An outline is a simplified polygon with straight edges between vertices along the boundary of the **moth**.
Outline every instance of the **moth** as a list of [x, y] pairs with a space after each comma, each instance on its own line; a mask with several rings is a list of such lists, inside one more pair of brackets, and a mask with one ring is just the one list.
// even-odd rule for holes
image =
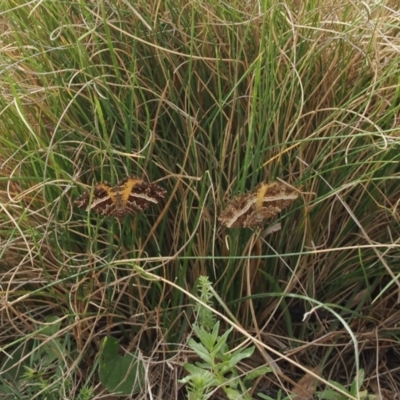
[[122, 221], [128, 214], [134, 214], [140, 211], [143, 211], [153, 204], [158, 204], [166, 195], [166, 190], [156, 184], [146, 182], [139, 178], [135, 177], [127, 177], [116, 185], [112, 186], [106, 182], [97, 184], [94, 189], [92, 196], [90, 191], [83, 193], [80, 197], [76, 199], [75, 204], [80, 208], [107, 216], [112, 216]]
[[289, 186], [279, 182], [268, 183], [262, 183], [257, 186], [249, 193], [240, 194], [232, 198], [224, 210], [220, 215], [218, 219], [222, 225], [231, 228], [251, 228], [263, 226], [265, 220], [273, 217], [296, 200], [298, 196], [298, 192]]

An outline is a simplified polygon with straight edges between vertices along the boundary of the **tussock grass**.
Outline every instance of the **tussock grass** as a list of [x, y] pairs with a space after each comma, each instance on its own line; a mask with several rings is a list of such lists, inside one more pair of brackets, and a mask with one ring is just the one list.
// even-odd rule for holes
[[[257, 345], [258, 353], [244, 369], [275, 359], [275, 372], [258, 383], [253, 392], [283, 384], [289, 392], [307, 369], [318, 368], [322, 383], [330, 378], [345, 385], [351, 383], [361, 367], [366, 370], [365, 387], [371, 394], [391, 395], [399, 390], [393, 371], [398, 350], [398, 254], [399, 221], [398, 113], [399, 16], [392, 3], [280, 2], [121, 2], [49, 2], [29, 3], [5, 0], [0, 15], [2, 25], [0, 60], [0, 168], [0, 283], [2, 292], [0, 345], [5, 353], [1, 364], [0, 383], [21, 398], [63, 395], [68, 398], [100, 398], [103, 392], [96, 371], [101, 339], [107, 335], [118, 337], [126, 350], [140, 349], [148, 364], [148, 386], [142, 391], [143, 398], [151, 391], [156, 398], [174, 398], [179, 387], [170, 384], [183, 375], [182, 361], [191, 355], [185, 345], [191, 332], [197, 278], [207, 274], [219, 296], [214, 307], [237, 327], [235, 340], [243, 343], [245, 331]], [[216, 218], [230, 197], [255, 187], [258, 182], [281, 179], [301, 189], [302, 198], [270, 224], [281, 223], [278, 232], [223, 229]], [[157, 182], [169, 191], [167, 202], [121, 222], [84, 213], [72, 204], [78, 195], [104, 179], [114, 184], [129, 174]], [[299, 316], [319, 305], [306, 322], [300, 324]], [[15, 366], [33, 368], [35, 373], [22, 375]], [[56, 343], [59, 350], [50, 357], [48, 345]]]

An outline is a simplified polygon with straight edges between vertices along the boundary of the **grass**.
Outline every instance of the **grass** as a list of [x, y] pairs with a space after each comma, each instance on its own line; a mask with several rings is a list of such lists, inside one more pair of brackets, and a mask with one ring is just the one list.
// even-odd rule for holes
[[[234, 365], [241, 377], [264, 365], [272, 371], [254, 380], [246, 395], [278, 397], [304, 389], [305, 378], [315, 375], [319, 378], [309, 389], [309, 396], [343, 386], [341, 395], [361, 399], [360, 393], [388, 397], [400, 390], [395, 370], [399, 344], [398, 282], [399, 190], [398, 140], [398, 17], [394, 2], [341, 3], [320, 1], [298, 2], [119, 2], [24, 2], [4, 0], [0, 12], [0, 130], [0, 237], [1, 333], [0, 382], [5, 398], [57, 398], [96, 399], [112, 391], [110, 384], [101, 380], [111, 358], [104, 338], [118, 339], [123, 354], [133, 354], [145, 367], [145, 384], [135, 396], [161, 398], [185, 398], [187, 391], [177, 381], [187, 376], [183, 364], [199, 361], [188, 344], [198, 317], [198, 281], [206, 275], [213, 286], [209, 305], [220, 324], [219, 335], [233, 327], [224, 349], [256, 347], [252, 355]], [[100, 181], [118, 182], [129, 174], [161, 185], [169, 192], [165, 203], [121, 221], [86, 213], [73, 205], [74, 199]], [[301, 197], [263, 229], [224, 229], [216, 219], [231, 197], [254, 188], [261, 181], [281, 180], [300, 189]], [[225, 390], [215, 390], [207, 398], [227, 398]], [[128, 360], [115, 354], [120, 363]]]

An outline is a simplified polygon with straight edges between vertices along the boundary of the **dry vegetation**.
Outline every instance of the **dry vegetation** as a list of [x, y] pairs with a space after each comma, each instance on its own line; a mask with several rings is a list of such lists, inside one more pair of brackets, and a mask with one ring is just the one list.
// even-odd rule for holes
[[[0, 384], [5, 398], [56, 399], [101, 399], [107, 392], [98, 380], [97, 363], [103, 337], [118, 338], [123, 352], [139, 351], [146, 364], [146, 387], [132, 398], [186, 399], [186, 389], [177, 381], [185, 375], [183, 363], [198, 360], [187, 345], [194, 321], [198, 277], [208, 276], [217, 294], [212, 305], [223, 330], [235, 326], [228, 347], [256, 345], [256, 353], [239, 364], [240, 373], [265, 364], [274, 370], [254, 382], [251, 395], [255, 400], [260, 392], [277, 399], [279, 389], [311, 398], [329, 386], [328, 379], [348, 387], [363, 369], [362, 389], [379, 399], [397, 399], [400, 392], [399, 367], [399, 197], [399, 73], [400, 35], [397, 2], [274, 1], [220, 2], [137, 1], [27, 2], [3, 0], [0, 10], [0, 129], [0, 283], [1, 287]], [[87, 213], [74, 206], [73, 201], [96, 182], [108, 181], [113, 185], [130, 174], [161, 185], [169, 193], [163, 203], [122, 221]], [[301, 192], [298, 199], [262, 229], [228, 229], [220, 225], [217, 218], [232, 197], [269, 181], [284, 181]], [[209, 398], [227, 398], [217, 389]]]

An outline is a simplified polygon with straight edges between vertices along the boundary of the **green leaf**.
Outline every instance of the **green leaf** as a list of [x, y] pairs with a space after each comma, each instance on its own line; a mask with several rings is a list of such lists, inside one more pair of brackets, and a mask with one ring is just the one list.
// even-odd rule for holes
[[357, 394], [363, 383], [365, 374], [363, 369], [360, 369], [358, 372], [357, 376], [355, 377], [353, 381], [350, 389], [350, 393], [354, 396], [357, 395]]
[[[189, 373], [193, 375], [198, 374], [203, 374], [207, 372], [210, 373], [207, 370], [195, 365], [188, 363], [184, 363], [184, 367]], [[182, 378], [184, 379], [188, 378], [186, 377], [187, 378]]]
[[318, 399], [323, 400], [339, 400], [340, 398], [339, 399], [336, 391], [324, 389], [326, 390], [317, 393], [317, 395]]
[[6, 371], [1, 373], [1, 377], [2, 377], [12, 382], [16, 382], [20, 379], [24, 371], [25, 370], [21, 367], [27, 364], [26, 360], [20, 363], [16, 362], [16, 360], [20, 360], [24, 359], [27, 354], [32, 350], [32, 342], [27, 342], [25, 346], [20, 346], [8, 353], [10, 357], [4, 357], [1, 362], [0, 367], [0, 371]]
[[118, 354], [119, 344], [117, 339], [110, 337], [106, 337], [102, 342], [102, 346], [100, 355], [99, 372], [99, 377], [101, 382], [109, 392], [114, 393], [130, 394], [139, 392], [144, 385], [145, 370], [143, 364], [139, 359], [137, 354], [128, 354], [121, 356]]
[[192, 339], [190, 339], [188, 343], [189, 347], [190, 347], [196, 352], [198, 356], [204, 360], [207, 364], [212, 364], [212, 358], [208, 350], [200, 343], [199, 343]]
[[232, 332], [233, 328], [232, 326], [231, 328], [226, 331], [218, 340], [214, 347], [214, 351], [213, 349], [214, 354], [223, 353], [225, 353], [228, 349], [226, 344], [228, 339], [229, 334]]
[[224, 391], [227, 396], [229, 400], [242, 400], [244, 399], [243, 394], [236, 390], [228, 388], [224, 389]]
[[57, 339], [54, 339], [49, 341], [41, 347], [39, 351], [35, 355], [35, 359], [40, 359], [43, 366], [49, 366], [55, 359], [62, 360], [64, 356], [64, 349], [61, 340]]
[[219, 331], [220, 323], [218, 320], [217, 322], [213, 328], [211, 335], [212, 337], [212, 343], [214, 344], [217, 340], [219, 335]]
[[230, 366], [233, 367], [237, 365], [241, 360], [251, 357], [254, 352], [255, 347], [253, 346], [246, 349], [240, 349], [231, 354]]
[[257, 393], [257, 396], [264, 400], [276, 400], [274, 399], [273, 398], [262, 393]]
[[205, 388], [211, 386], [216, 386], [220, 384], [220, 383], [210, 371], [203, 369], [193, 365], [194, 364], [185, 363], [184, 368], [191, 374], [179, 380], [180, 383], [190, 383], [196, 388], [200, 387]]
[[245, 376], [244, 381], [251, 381], [259, 377], [267, 374], [273, 371], [272, 368], [265, 366], [261, 366], [263, 367], [259, 367], [251, 371]]
[[55, 316], [49, 316], [45, 318], [45, 319], [47, 323], [51, 323], [52, 324], [46, 326], [40, 330], [40, 333], [46, 336], [51, 336], [59, 332], [61, 325], [61, 319]]
[[[317, 395], [318, 399], [325, 400], [340, 400], [345, 399], [342, 395], [337, 393], [334, 389], [330, 388], [327, 388], [321, 392], [317, 392]], [[331, 383], [335, 386], [342, 389], [345, 391], [347, 390], [341, 385], [336, 382], [329, 382]]]

